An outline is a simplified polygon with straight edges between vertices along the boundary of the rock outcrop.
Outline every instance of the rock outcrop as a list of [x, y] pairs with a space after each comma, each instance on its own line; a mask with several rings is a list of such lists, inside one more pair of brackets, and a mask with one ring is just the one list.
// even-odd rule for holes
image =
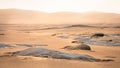
[[89, 45], [83, 44], [79, 44], [81, 45], [71, 46], [66, 46], [63, 48], [62, 49], [75, 50], [91, 50], [91, 47]]
[[73, 60], [86, 61], [92, 61], [90, 62], [94, 61], [92, 62], [106, 61], [113, 61], [108, 59], [104, 60], [98, 59], [88, 55], [80, 54], [66, 53], [53, 50], [50, 50], [42, 48], [28, 48], [30, 49], [20, 50], [22, 51], [11, 52], [5, 53], [13, 56], [29, 56], [40, 57], [49, 58], [62, 59]]
[[0, 43], [0, 48], [12, 47], [13, 47], [15, 46], [9, 45], [11, 44]]

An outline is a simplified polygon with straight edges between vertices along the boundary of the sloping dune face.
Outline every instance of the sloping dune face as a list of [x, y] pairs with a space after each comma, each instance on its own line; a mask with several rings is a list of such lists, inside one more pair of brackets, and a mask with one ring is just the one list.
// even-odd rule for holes
[[76, 24], [81, 23], [119, 23], [120, 21], [120, 14], [109, 13], [95, 12], [82, 13], [72, 12], [64, 12], [48, 13], [36, 11], [27, 10], [13, 9], [1, 9], [0, 12], [0, 23], [7, 24], [5, 23], [12, 24], [25, 24], [23, 23], [28, 24], [69, 24], [78, 23]]

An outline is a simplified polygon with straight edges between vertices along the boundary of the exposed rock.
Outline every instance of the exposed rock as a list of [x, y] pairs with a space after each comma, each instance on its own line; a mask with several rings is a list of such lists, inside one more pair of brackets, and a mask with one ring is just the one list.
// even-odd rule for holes
[[[49, 58], [62, 59], [74, 60], [85, 61], [92, 61], [96, 62], [103, 61], [103, 60], [95, 58], [91, 56], [82, 54], [79, 54], [67, 53], [57, 51], [45, 49], [43, 48], [28, 48], [30, 49], [20, 50], [22, 51], [11, 52], [5, 53], [13, 56], [18, 56], [16, 55], [20, 56], [18, 55], [23, 56], [31, 56], [40, 57]], [[108, 60], [107, 58], [106, 60]]]
[[56, 36], [58, 34], [53, 34], [50, 36]]
[[107, 40], [108, 42], [112, 42], [114, 40]]
[[66, 36], [62, 35], [64, 36], [57, 36], [60, 38], [64, 39], [68, 39], [70, 37]]
[[15, 44], [18, 46], [22, 46], [31, 47], [42, 46], [48, 46], [45, 44]]
[[74, 50], [77, 48], [74, 46], [66, 46], [61, 49], [63, 49]]
[[64, 28], [68, 28], [77, 27], [96, 27], [94, 26], [84, 25], [78, 24], [76, 25], [71, 25]]
[[77, 45], [76, 48], [83, 50], [91, 50], [91, 47], [90, 46], [85, 44], [80, 44], [82, 45]]
[[72, 41], [71, 43], [79, 43], [81, 42], [74, 40], [76, 41]]
[[80, 44], [82, 45], [72, 46], [66, 46], [62, 49], [74, 50], [91, 50], [90, 46], [89, 46], [85, 44]]
[[87, 44], [96, 45], [101, 45], [114, 46], [120, 46], [120, 41], [119, 43], [120, 39], [118, 38], [114, 38], [109, 41], [109, 43], [106, 39], [106, 41], [102, 40], [90, 39], [92, 38], [85, 37], [81, 37], [73, 39], [79, 42], [83, 42]]
[[11, 47], [15, 47], [11, 45], [9, 45], [11, 44], [0, 43], [0, 48]]
[[96, 33], [92, 35], [91, 38], [96, 38], [105, 36], [105, 34], [103, 33]]

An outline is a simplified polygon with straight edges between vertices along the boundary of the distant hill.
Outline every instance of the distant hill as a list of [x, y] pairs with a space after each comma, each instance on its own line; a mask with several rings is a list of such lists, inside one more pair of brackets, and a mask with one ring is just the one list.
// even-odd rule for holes
[[24, 24], [22, 23], [27, 24], [48, 24], [46, 23], [51, 24], [81, 24], [90, 23], [88, 24], [93, 23], [120, 23], [120, 14], [111, 13], [95, 12], [78, 13], [76, 12], [64, 12], [48, 13], [42, 12], [29, 10], [13, 9], [0, 9], [0, 24]]

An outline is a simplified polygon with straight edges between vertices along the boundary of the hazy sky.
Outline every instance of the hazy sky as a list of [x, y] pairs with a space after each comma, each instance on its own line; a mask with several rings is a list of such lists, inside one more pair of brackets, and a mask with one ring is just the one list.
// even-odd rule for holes
[[38, 10], [48, 12], [55, 12], [66, 11], [79, 12], [94, 11], [98, 11], [109, 12], [120, 13], [120, 0], [0, 0], [0, 9], [9, 8], [14, 8], [25, 9], [34, 10]]

